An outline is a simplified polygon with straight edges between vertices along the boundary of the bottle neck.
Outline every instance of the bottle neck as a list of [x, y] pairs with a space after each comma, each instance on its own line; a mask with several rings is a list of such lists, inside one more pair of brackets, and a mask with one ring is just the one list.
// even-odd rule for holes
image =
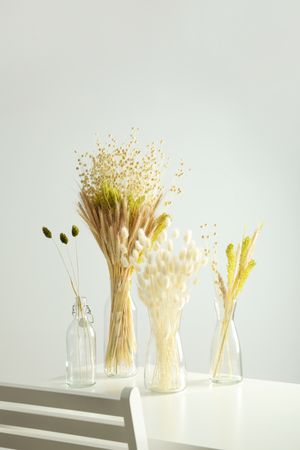
[[220, 321], [227, 320], [233, 320], [234, 318], [235, 311], [236, 307], [236, 301], [233, 302], [233, 303], [226, 300], [216, 295], [214, 305], [215, 303], [215, 308], [218, 320]]
[[81, 297], [79, 296], [75, 298], [75, 302], [73, 306], [72, 313], [73, 311], [73, 316], [78, 318], [86, 315], [87, 302], [85, 297]]

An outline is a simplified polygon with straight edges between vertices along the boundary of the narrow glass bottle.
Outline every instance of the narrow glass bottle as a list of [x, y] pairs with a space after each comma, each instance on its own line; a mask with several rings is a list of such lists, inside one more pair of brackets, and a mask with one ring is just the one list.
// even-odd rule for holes
[[84, 297], [77, 297], [73, 306], [73, 320], [67, 330], [66, 341], [67, 356], [66, 365], [66, 381], [68, 385], [75, 387], [80, 387], [95, 385], [96, 359], [96, 338], [95, 331], [92, 324], [93, 322], [93, 317]]

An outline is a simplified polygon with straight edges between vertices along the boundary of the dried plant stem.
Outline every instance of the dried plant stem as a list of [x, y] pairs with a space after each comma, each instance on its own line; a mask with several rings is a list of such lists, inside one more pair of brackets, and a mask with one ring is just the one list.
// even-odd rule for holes
[[213, 366], [213, 377], [214, 379], [217, 375], [223, 354], [225, 345], [227, 340], [229, 327], [233, 316], [234, 308], [234, 302], [228, 312], [225, 310], [224, 318], [222, 322], [222, 328], [220, 342], [219, 348], [216, 356], [214, 365]]
[[181, 311], [179, 310], [175, 311], [168, 310], [167, 312], [159, 311], [155, 308], [150, 309], [149, 313], [152, 326], [152, 330], [154, 335], [157, 355], [152, 381], [152, 389], [157, 391], [164, 392], [175, 390], [177, 390], [180, 385], [180, 381], [179, 377], [180, 371], [179, 362], [179, 358], [176, 339], [179, 327]]
[[68, 247], [66, 247], [66, 252], [69, 263], [73, 276], [73, 281], [76, 286], [76, 289], [79, 294], [79, 289], [77, 277], [75, 272], [74, 267], [70, 253]]
[[78, 292], [80, 292], [80, 285], [79, 268], [79, 263], [78, 254], [77, 239], [75, 242], [76, 261], [76, 265], [77, 279]]
[[91, 342], [91, 337], [88, 329], [89, 325], [87, 317], [85, 308], [83, 306], [81, 297], [77, 295], [76, 300], [76, 310], [77, 318], [79, 321], [84, 334], [84, 338], [85, 344], [87, 348], [85, 352], [80, 351], [80, 343], [79, 328], [77, 328], [77, 340], [75, 341], [77, 344], [76, 351], [76, 355], [78, 363], [79, 372], [77, 375], [79, 384], [84, 384], [91, 370], [93, 370], [93, 363], [94, 359], [93, 350]]
[[130, 294], [131, 282], [131, 271], [118, 266], [110, 269], [111, 291], [111, 307], [110, 316], [109, 333], [105, 359], [105, 369], [108, 374], [118, 374], [118, 367], [125, 367], [130, 368], [134, 363], [134, 355], [136, 348], [135, 334], [132, 313], [132, 302]]
[[76, 298], [79, 296], [78, 290], [77, 290], [76, 286], [75, 286], [68, 268], [60, 250], [57, 244], [53, 238], [51, 239], [55, 247], [58, 252], [58, 253], [68, 275], [71, 286]]
[[[83, 189], [80, 194], [79, 213], [88, 225], [92, 233], [104, 255], [109, 269], [111, 288], [111, 311], [108, 341], [105, 360], [105, 370], [108, 375], [117, 375], [121, 372], [131, 373], [131, 370], [122, 370], [133, 367], [136, 345], [132, 312], [132, 303], [130, 295], [131, 279], [134, 268], [127, 259], [128, 267], [123, 266], [121, 244], [126, 247], [126, 258], [132, 256], [141, 227], [146, 234], [152, 238], [154, 234], [160, 232], [161, 228], [165, 227], [166, 215], [155, 217], [155, 213], [160, 201], [160, 197], [152, 204], [142, 204], [135, 210], [130, 209], [127, 200], [123, 198], [110, 208], [104, 208], [94, 203]], [[129, 236], [122, 238], [122, 231], [125, 227]]]

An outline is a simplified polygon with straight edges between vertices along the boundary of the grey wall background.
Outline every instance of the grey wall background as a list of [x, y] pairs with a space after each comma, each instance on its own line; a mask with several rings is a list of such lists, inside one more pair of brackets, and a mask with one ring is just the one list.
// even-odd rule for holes
[[[190, 228], [198, 235], [200, 222], [218, 223], [223, 253], [227, 243], [239, 239], [245, 224], [250, 232], [261, 220], [266, 224], [256, 251], [257, 266], [240, 297], [236, 317], [242, 347], [245, 376], [300, 383], [299, 338], [300, 297], [299, 280], [299, 109], [300, 105], [299, 24], [300, 3], [291, 0], [165, 1], [83, 1], [0, 0], [1, 178], [1, 247], [0, 378], [7, 380], [34, 380], [64, 373], [65, 332], [71, 317], [72, 295], [56, 254], [39, 232], [44, 223], [56, 230], [65, 229], [74, 222], [81, 225], [81, 274], [83, 290], [95, 314], [100, 362], [102, 354], [103, 306], [108, 296], [108, 278], [104, 260], [88, 231], [77, 216], [75, 208], [77, 193], [74, 150], [93, 150], [97, 133], [104, 138], [110, 132], [125, 141], [132, 125], [140, 128], [140, 139], [144, 143], [164, 137], [166, 151], [175, 163], [181, 156], [193, 171], [183, 180], [184, 192], [174, 205], [172, 213], [179, 228]], [[201, 284], [192, 291], [192, 299], [185, 309], [182, 326], [182, 336], [188, 369], [206, 372], [208, 368], [209, 347], [215, 321], [211, 280], [208, 269], [202, 272]], [[144, 306], [137, 301], [139, 316], [140, 362], [143, 363], [148, 327]]]

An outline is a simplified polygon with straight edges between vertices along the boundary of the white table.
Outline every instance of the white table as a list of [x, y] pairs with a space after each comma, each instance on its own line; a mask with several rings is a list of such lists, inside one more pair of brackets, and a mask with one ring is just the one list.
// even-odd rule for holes
[[[135, 378], [119, 379], [108, 378], [102, 374], [98, 374], [96, 386], [84, 389], [92, 392], [105, 393], [118, 396], [124, 386], [131, 386], [136, 385], [140, 388], [147, 432], [151, 442], [151, 449], [156, 450], [175, 448], [168, 443], [177, 443], [180, 450], [190, 449], [245, 450], [300, 450], [300, 385], [296, 384], [246, 379], [240, 384], [224, 386], [214, 386], [209, 383], [206, 375], [194, 373], [188, 373], [188, 387], [184, 391], [174, 394], [158, 394], [145, 391], [143, 384], [143, 372], [141, 368]], [[64, 383], [64, 378], [60, 377], [50, 382], [46, 386], [68, 389]]]

